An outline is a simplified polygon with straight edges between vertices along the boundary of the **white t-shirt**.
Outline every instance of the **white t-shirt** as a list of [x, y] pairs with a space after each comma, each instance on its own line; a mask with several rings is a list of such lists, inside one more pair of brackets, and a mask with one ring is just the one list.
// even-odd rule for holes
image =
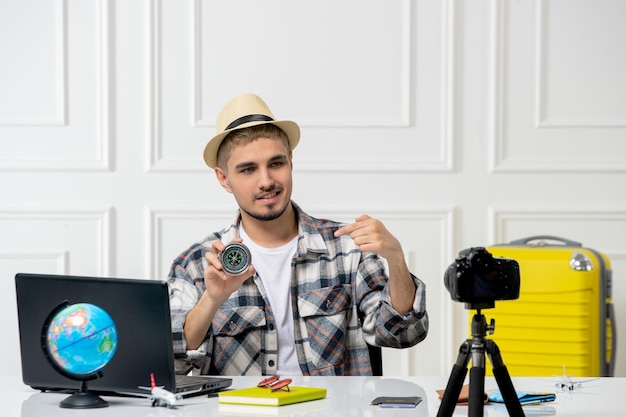
[[244, 244], [248, 246], [255, 269], [262, 281], [266, 291], [275, 319], [278, 338], [278, 354], [277, 375], [302, 375], [295, 348], [294, 337], [294, 327], [290, 285], [291, 277], [291, 262], [296, 250], [297, 236], [285, 245], [275, 248], [266, 248], [255, 244], [245, 232], [242, 227], [238, 228]]

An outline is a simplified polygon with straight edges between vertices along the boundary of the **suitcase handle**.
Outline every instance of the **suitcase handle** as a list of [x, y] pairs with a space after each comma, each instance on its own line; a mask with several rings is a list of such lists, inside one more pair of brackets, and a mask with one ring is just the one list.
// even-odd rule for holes
[[537, 240], [553, 240], [558, 241], [564, 244], [564, 246], [569, 246], [582, 247], [581, 243], [567, 239], [559, 237], [547, 235], [535, 235], [537, 236], [532, 236], [516, 240], [510, 242], [511, 245], [528, 245], [530, 241]]
[[617, 343], [616, 324], [616, 320], [614, 307], [612, 303], [607, 305], [608, 311], [608, 318], [610, 322], [612, 335], [611, 352], [611, 357], [609, 362], [607, 365], [607, 376], [615, 376], [615, 363]]

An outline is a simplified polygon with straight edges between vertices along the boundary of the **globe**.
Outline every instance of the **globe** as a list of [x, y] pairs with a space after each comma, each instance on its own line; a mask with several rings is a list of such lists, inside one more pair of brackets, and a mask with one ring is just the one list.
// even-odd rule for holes
[[118, 334], [116, 326], [110, 315], [103, 309], [97, 305], [86, 303], [69, 304], [65, 303], [53, 311], [44, 326], [42, 335], [45, 339], [45, 353], [55, 369], [66, 376], [83, 382], [78, 396], [61, 403], [61, 407], [86, 408], [106, 406], [106, 402], [87, 393], [86, 381], [100, 376], [102, 370], [114, 356], [118, 343]]
[[101, 370], [113, 358], [118, 342], [117, 329], [112, 319], [105, 310], [95, 305], [86, 303], [79, 303], [66, 306], [54, 315], [48, 326], [47, 333], [47, 347], [52, 360], [63, 370], [75, 376], [89, 376]]

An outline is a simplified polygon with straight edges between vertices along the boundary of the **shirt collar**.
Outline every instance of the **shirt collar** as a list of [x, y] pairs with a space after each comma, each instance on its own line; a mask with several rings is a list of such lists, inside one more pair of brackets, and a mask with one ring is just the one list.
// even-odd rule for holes
[[[291, 202], [298, 220], [298, 235], [297, 256], [304, 256], [307, 252], [322, 253], [327, 253], [327, 249], [326, 244], [316, 225], [320, 222], [306, 213], [294, 202]], [[238, 230], [241, 220], [241, 211], [239, 210], [235, 218], [234, 222], [222, 237], [222, 241], [229, 242], [238, 236]]]

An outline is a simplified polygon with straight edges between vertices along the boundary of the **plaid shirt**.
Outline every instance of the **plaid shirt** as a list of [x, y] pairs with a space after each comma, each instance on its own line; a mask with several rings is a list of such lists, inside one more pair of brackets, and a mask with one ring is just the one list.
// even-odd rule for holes
[[[402, 316], [391, 307], [387, 285], [388, 277], [386, 262], [374, 253], [361, 252], [349, 236], [334, 237], [333, 233], [342, 225], [334, 221], [315, 219], [304, 212], [293, 202], [298, 218], [298, 237], [297, 250], [292, 260], [291, 297], [294, 321], [294, 338], [299, 364], [304, 375], [371, 375], [372, 371], [367, 344], [404, 349], [414, 345], [425, 339], [428, 328], [428, 317], [425, 307], [425, 283], [412, 275], [417, 288], [412, 311]], [[194, 368], [194, 373], [229, 375], [264, 375], [276, 373], [278, 342], [273, 313], [266, 294], [266, 289], [258, 275], [249, 279], [220, 307], [213, 320], [203, 344], [196, 350], [187, 350], [183, 330], [186, 315], [196, 304], [205, 290], [204, 273], [206, 262], [204, 255], [211, 247], [212, 240], [221, 239], [225, 245], [236, 237], [240, 218], [239, 214], [234, 223], [225, 229], [192, 246], [175, 259], [168, 276], [174, 350], [178, 371], [184, 373]]]

